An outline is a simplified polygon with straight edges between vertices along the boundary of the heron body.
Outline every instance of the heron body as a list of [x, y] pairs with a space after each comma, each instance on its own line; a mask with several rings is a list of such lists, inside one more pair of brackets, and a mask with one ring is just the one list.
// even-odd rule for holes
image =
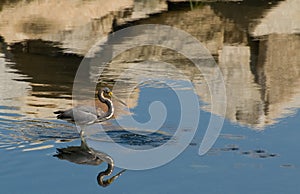
[[58, 119], [67, 120], [73, 122], [75, 122], [80, 125], [87, 125], [106, 120], [110, 119], [113, 116], [114, 112], [114, 107], [112, 101], [108, 98], [104, 96], [104, 94], [110, 96], [111, 98], [112, 94], [112, 93], [109, 88], [106, 87], [101, 90], [99, 90], [97, 95], [100, 102], [104, 103], [107, 107], [107, 111], [105, 112], [96, 108], [92, 106], [79, 106], [63, 111], [57, 111], [53, 113], [58, 114], [57, 117]]

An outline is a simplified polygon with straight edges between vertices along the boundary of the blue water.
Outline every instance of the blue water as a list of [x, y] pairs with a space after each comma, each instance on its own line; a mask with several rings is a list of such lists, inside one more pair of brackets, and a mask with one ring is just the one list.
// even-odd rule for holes
[[[225, 120], [220, 136], [211, 150], [203, 156], [198, 156], [198, 150], [211, 114], [201, 110], [200, 123], [195, 137], [187, 149], [171, 162], [163, 166], [150, 170], [134, 171], [128, 170], [108, 188], [102, 188], [97, 184], [96, 179], [98, 172], [106, 168], [105, 164], [97, 166], [80, 165], [60, 160], [52, 155], [56, 154], [56, 149], [68, 146], [79, 146], [80, 142], [77, 130], [72, 125], [62, 121], [51, 120], [45, 121], [34, 121], [40, 124], [28, 130], [35, 135], [29, 136], [30, 132], [21, 131], [28, 140], [15, 138], [16, 142], [9, 141], [1, 145], [8, 145], [0, 149], [1, 155], [0, 181], [2, 190], [6, 193], [92, 193], [100, 192], [113, 193], [241, 193], [295, 193], [299, 191], [298, 178], [300, 173], [297, 169], [300, 161], [298, 143], [299, 131], [297, 127], [300, 116], [299, 112], [281, 120], [275, 125], [268, 127], [262, 131], [255, 131], [250, 128], [237, 125]], [[135, 138], [136, 146], [143, 146], [143, 144], [164, 143], [161, 139], [163, 135], [149, 136], [153, 142]], [[118, 139], [125, 132], [111, 131], [110, 136], [117, 142], [128, 146], [133, 139], [126, 137], [127, 141]], [[1, 129], [2, 136], [13, 136], [6, 130]], [[33, 121], [24, 120], [23, 124], [30, 126]], [[49, 145], [53, 146], [38, 150], [33, 148]], [[12, 121], [11, 126], [18, 126], [20, 121]], [[154, 97], [154, 91], [147, 93], [149, 98]], [[148, 90], [146, 89], [141, 91], [141, 96]], [[57, 141], [63, 139], [68, 140], [67, 142]], [[38, 145], [33, 143], [39, 139]], [[114, 173], [122, 169], [116, 168]]]
[[[297, 127], [300, 115], [298, 112], [297, 114], [285, 119], [275, 126], [262, 132], [257, 132], [226, 122], [222, 130], [222, 134], [230, 134], [232, 138], [233, 136], [244, 137], [240, 139], [219, 138], [210, 152], [203, 156], [197, 155], [198, 147], [198, 143], [201, 138], [197, 136], [191, 145], [178, 157], [167, 165], [154, 169], [142, 171], [127, 171], [108, 188], [99, 188], [96, 182], [96, 176], [99, 170], [105, 169], [106, 165], [96, 166], [82, 166], [59, 160], [52, 156], [55, 152], [55, 148], [66, 146], [51, 140], [46, 142], [46, 144], [53, 144], [54, 148], [36, 151], [23, 152], [21, 148], [10, 150], [1, 149], [1, 175], [0, 177], [1, 187], [5, 193], [80, 193], [84, 192], [91, 193], [99, 192], [112, 193], [181, 193], [185, 192], [194, 193], [240, 193], [241, 190], [244, 193], [297, 193], [299, 190], [298, 180], [299, 174], [298, 167], [300, 160], [298, 153], [298, 141], [299, 131]], [[260, 150], [277, 155], [273, 157], [261, 158], [254, 155], [245, 155], [241, 152]], [[227, 151], [221, 149], [234, 144], [239, 150]], [[80, 145], [79, 140], [74, 140], [66, 145]], [[209, 115], [206, 113], [202, 113], [203, 118]]]
[[[59, 193], [104, 193], [175, 194], [184, 193], [249, 194], [300, 193], [299, 119], [299, 56], [298, 51], [300, 41], [297, 24], [294, 20], [294, 14], [298, 13], [293, 0], [222, 2], [203, 3], [199, 2], [174, 2], [137, 0], [132, 4], [118, 7], [122, 2], [116, 1], [108, 8], [115, 11], [102, 10], [105, 15], [95, 19], [94, 8], [101, 9], [104, 2], [90, 1], [77, 1], [80, 13], [74, 13], [75, 7], [65, 2], [66, 13], [73, 13], [64, 16], [65, 10], [55, 9], [65, 19], [46, 16], [40, 9], [49, 6], [56, 6], [47, 1], [0, 1], [0, 186], [0, 194]], [[90, 151], [83, 147], [78, 129], [74, 124], [56, 119], [54, 111], [72, 108], [72, 90], [76, 71], [85, 54], [99, 38], [105, 41], [104, 47], [97, 46], [96, 53], [103, 48], [104, 56], [109, 58], [112, 54], [110, 49], [130, 45], [137, 35], [139, 40], [148, 37], [135, 31], [115, 41], [112, 32], [134, 24], [161, 24], [175, 27], [190, 34], [208, 48], [217, 63], [204, 57], [199, 60], [203, 73], [214, 73], [219, 66], [222, 71], [227, 93], [227, 112], [221, 132], [212, 148], [201, 157], [198, 153], [212, 114], [217, 114], [224, 104], [223, 98], [217, 98], [221, 104], [214, 113], [210, 112], [211, 91], [217, 94], [222, 85], [219, 80], [209, 80], [216, 83], [213, 88], [207, 88], [205, 77], [190, 61], [183, 56], [167, 48], [142, 46], [128, 50], [118, 56], [100, 74], [98, 65], [86, 66], [87, 74], [82, 74], [92, 82], [96, 80], [98, 87], [106, 86], [112, 88], [117, 84], [122, 87], [115, 94], [128, 104], [130, 115], [116, 104], [116, 117], [102, 124], [106, 132], [87, 127], [84, 132]], [[99, 166], [78, 164], [55, 157], [58, 148], [79, 147], [82, 154], [110, 154], [114, 142], [124, 147], [140, 151], [155, 149], [168, 142], [170, 147], [179, 145], [180, 137], [172, 138], [180, 122], [181, 116], [180, 98], [176, 95], [175, 90], [188, 99], [185, 105], [190, 107], [186, 114], [193, 118], [193, 108], [200, 111], [199, 123], [194, 125], [188, 122], [185, 128], [178, 128], [185, 134], [192, 134], [195, 127], [196, 134], [185, 150], [173, 160], [159, 167], [145, 170], [127, 170], [108, 187], [101, 187], [97, 182], [96, 176], [108, 167], [104, 160]], [[124, 169], [117, 164], [132, 159], [125, 156], [112, 158], [116, 165], [110, 177]], [[126, 102], [126, 87], [134, 88]], [[127, 131], [116, 122], [119, 118], [125, 122]], [[198, 90], [190, 88], [190, 83], [199, 86]], [[197, 107], [192, 106], [195, 95], [197, 100]], [[132, 117], [140, 125], [128, 121]], [[145, 157], [145, 165], [153, 158]], [[188, 47], [188, 41], [178, 47]], [[91, 103], [94, 99], [89, 99], [82, 103]], [[289, 14], [277, 14], [287, 12], [286, 7], [289, 7]], [[36, 11], [37, 15], [32, 15], [32, 8]], [[272, 26], [272, 21], [276, 21], [276, 26]], [[160, 78], [166, 82], [156, 82]], [[150, 82], [138, 82], [146, 79]], [[148, 108], [153, 105], [153, 112]], [[87, 87], [90, 83], [83, 83]], [[81, 17], [84, 11], [85, 17]]]

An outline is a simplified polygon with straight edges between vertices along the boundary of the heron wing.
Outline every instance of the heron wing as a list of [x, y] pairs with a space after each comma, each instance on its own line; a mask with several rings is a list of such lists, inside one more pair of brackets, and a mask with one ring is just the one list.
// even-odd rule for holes
[[79, 106], [74, 108], [77, 108], [75, 109], [81, 112], [90, 113], [95, 115], [99, 117], [97, 118], [101, 118], [105, 116], [106, 116], [106, 112], [104, 112], [101, 108], [97, 108], [90, 106]]
[[97, 111], [95, 107], [89, 106], [77, 106], [79, 107], [74, 107], [78, 110], [84, 112], [90, 113], [96, 115], [97, 115]]
[[97, 117], [97, 110], [94, 108], [96, 107], [88, 106], [80, 106], [64, 111], [60, 111], [54, 112], [58, 114], [57, 118], [65, 120], [69, 120], [73, 122], [74, 122], [76, 118], [76, 123], [81, 124], [90, 124], [96, 121]]
[[78, 109], [74, 109], [73, 112], [73, 120], [76, 120], [76, 123], [81, 124], [85, 124], [83, 125], [90, 124], [94, 123], [97, 119], [97, 115], [92, 112], [89, 112]]

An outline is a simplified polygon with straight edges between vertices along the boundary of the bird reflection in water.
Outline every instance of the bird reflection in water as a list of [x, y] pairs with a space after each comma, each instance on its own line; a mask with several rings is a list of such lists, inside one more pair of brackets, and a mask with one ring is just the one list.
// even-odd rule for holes
[[107, 169], [99, 173], [97, 177], [97, 181], [100, 186], [105, 187], [109, 185], [126, 171], [126, 169], [124, 169], [115, 175], [108, 179], [104, 180], [105, 177], [111, 175], [114, 169], [114, 162], [112, 158], [108, 155], [102, 152], [97, 151], [89, 147], [83, 137], [82, 131], [81, 133], [81, 145], [79, 146], [71, 146], [64, 148], [57, 148], [57, 152], [54, 156], [62, 160], [67, 160], [74, 163], [78, 164], [91, 165], [99, 165], [103, 162], [107, 162]]

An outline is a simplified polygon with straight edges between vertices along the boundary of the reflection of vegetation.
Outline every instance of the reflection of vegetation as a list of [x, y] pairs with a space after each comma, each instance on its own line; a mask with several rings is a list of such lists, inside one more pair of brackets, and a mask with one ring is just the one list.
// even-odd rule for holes
[[189, 0], [190, 8], [192, 10], [197, 9], [195, 8], [200, 8], [204, 6], [204, 3], [199, 1], [195, 1]]
[[[19, 2], [22, 0], [1, 0], [0, 3], [0, 11], [2, 11], [3, 6], [7, 4], [14, 4]], [[26, 0], [27, 4], [28, 3], [31, 1], [34, 1], [32, 0]]]

